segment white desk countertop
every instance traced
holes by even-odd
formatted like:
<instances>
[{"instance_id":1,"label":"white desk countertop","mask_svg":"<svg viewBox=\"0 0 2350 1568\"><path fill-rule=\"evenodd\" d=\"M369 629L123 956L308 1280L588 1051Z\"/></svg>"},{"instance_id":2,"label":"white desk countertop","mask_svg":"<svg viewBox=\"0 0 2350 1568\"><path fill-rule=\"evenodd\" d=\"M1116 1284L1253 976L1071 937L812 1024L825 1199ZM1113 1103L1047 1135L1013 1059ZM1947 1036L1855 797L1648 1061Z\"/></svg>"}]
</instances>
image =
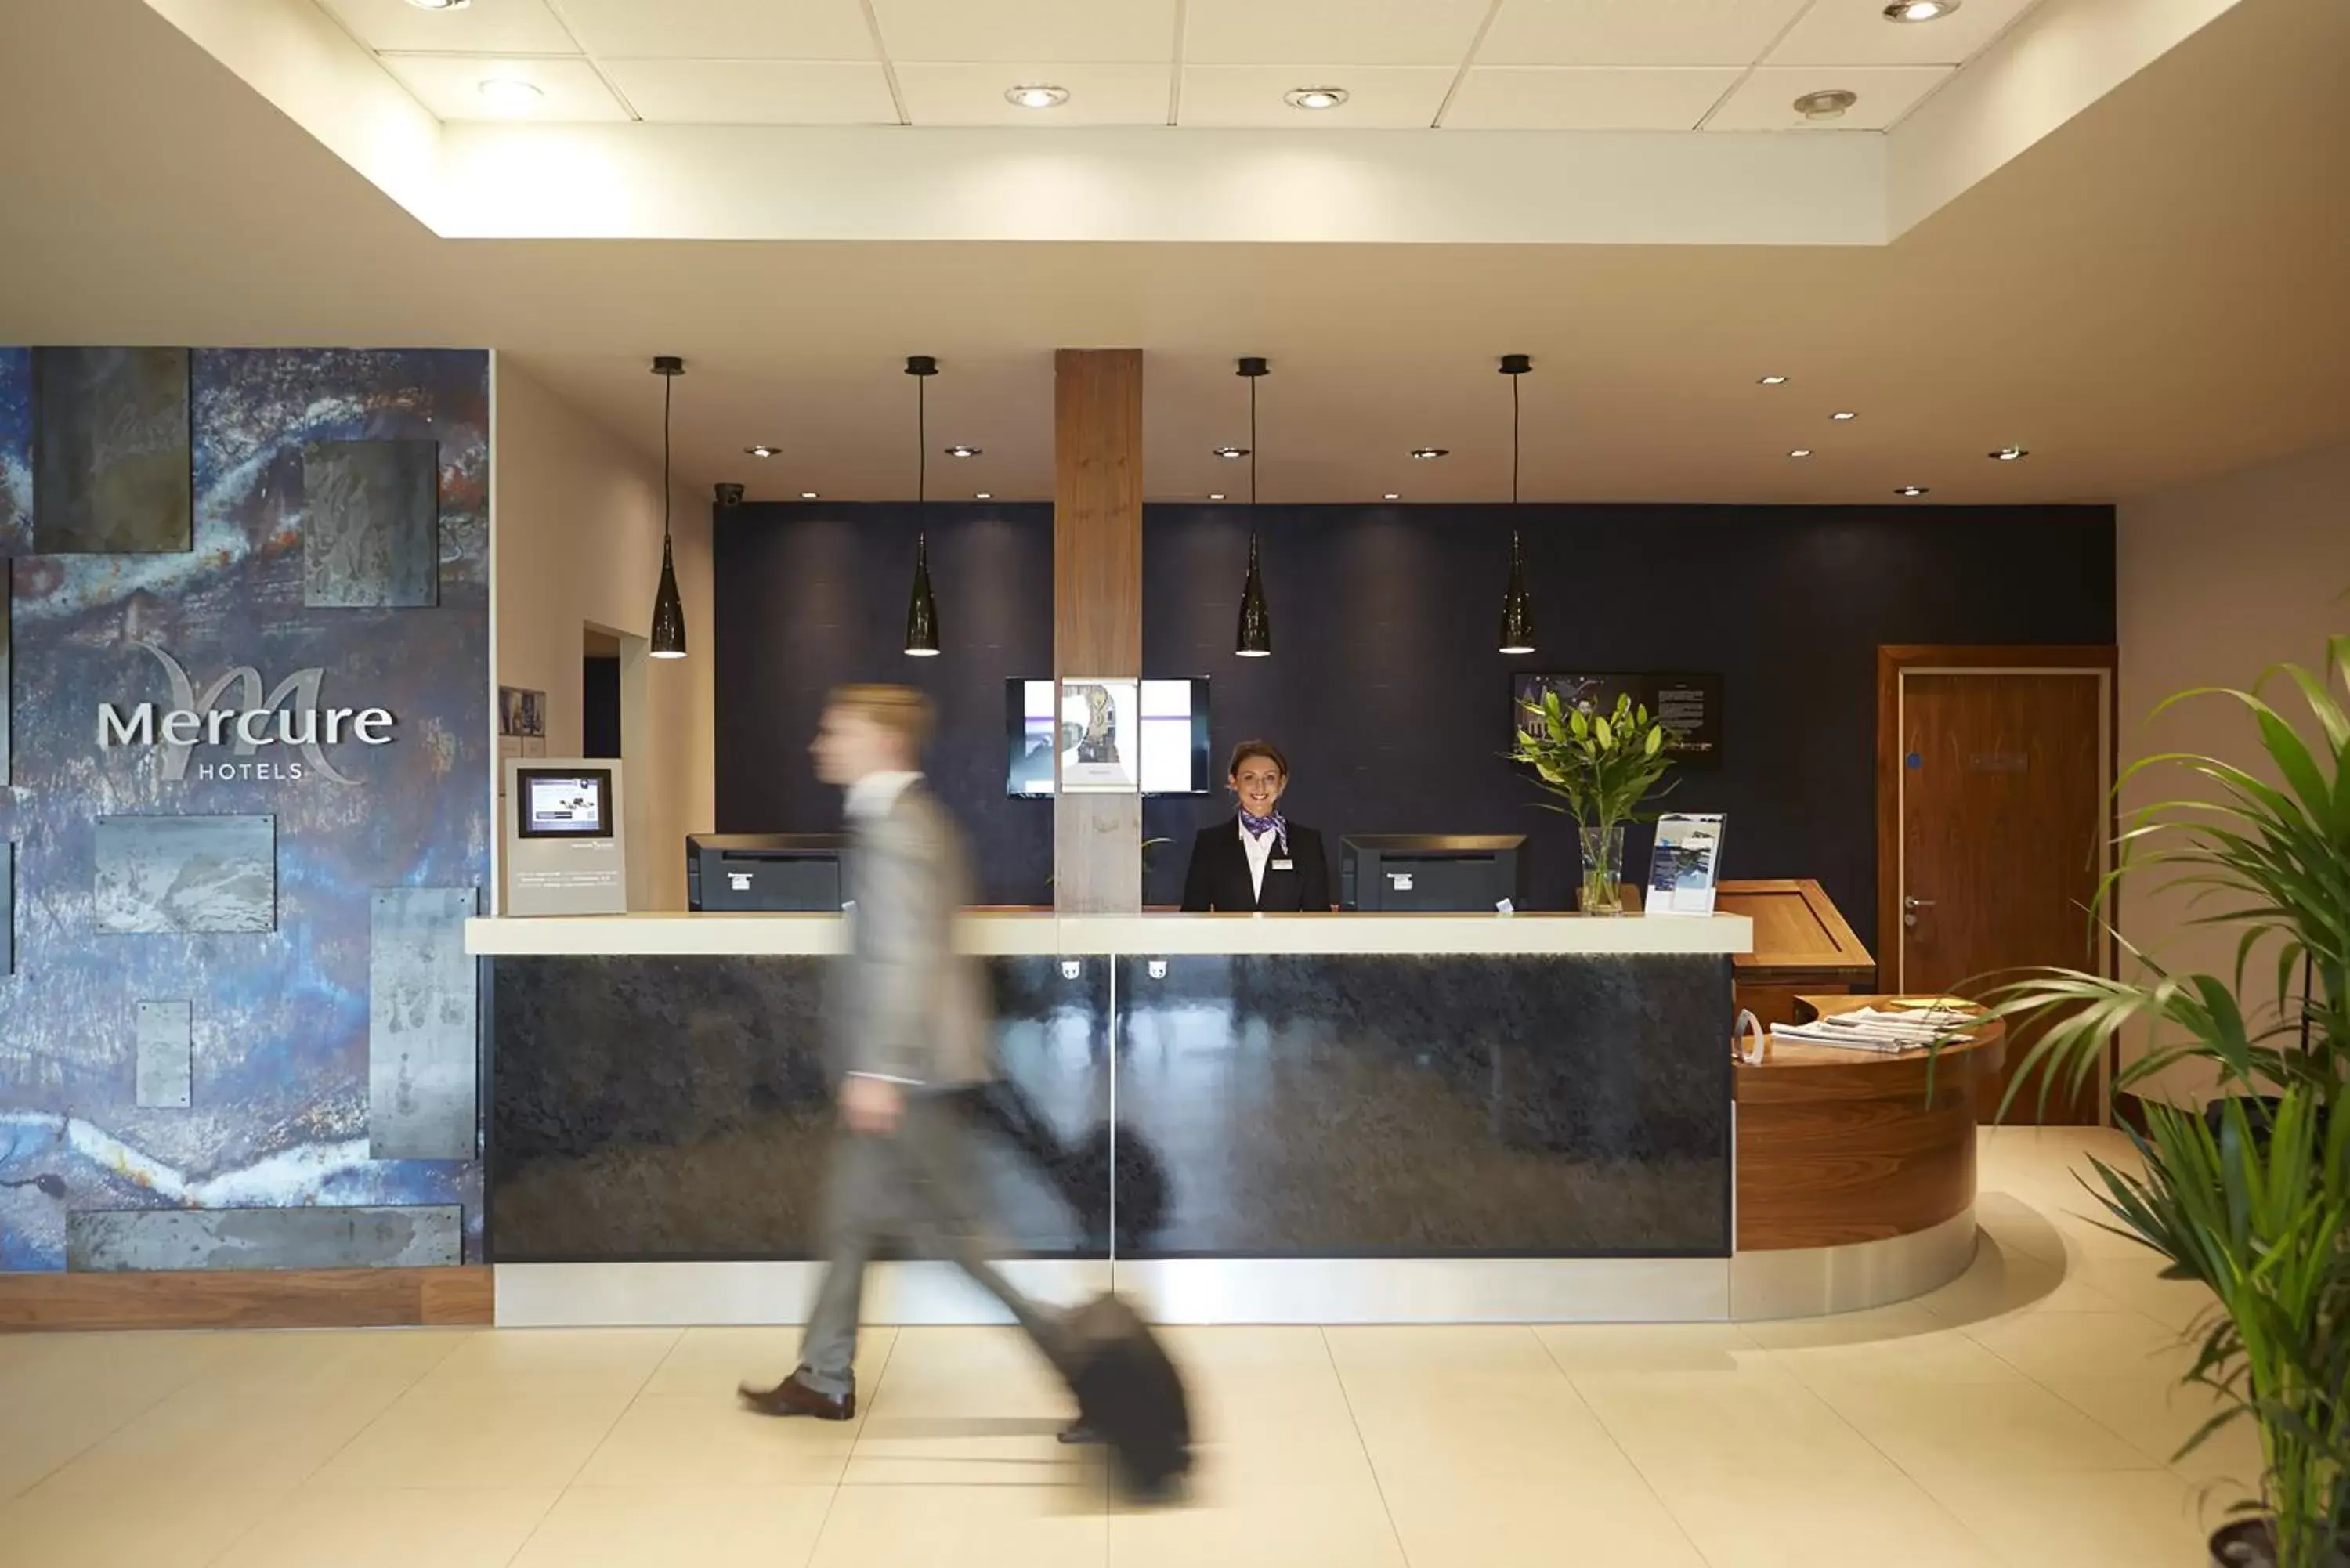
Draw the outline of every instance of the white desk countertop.
<instances>
[{"instance_id":1,"label":"white desk countertop","mask_svg":"<svg viewBox=\"0 0 2350 1568\"><path fill-rule=\"evenodd\" d=\"M1140 956L1346 954L1453 956L1689 954L1739 954L1752 950L1752 924L1745 916L1587 918L1565 914L1499 914L1076 915L1009 911L971 913L962 922L965 950L983 956L1121 954ZM800 956L838 953L843 948L844 922L833 915L641 913L613 916L473 919L466 923L466 950L481 956Z\"/></svg>"}]
</instances>

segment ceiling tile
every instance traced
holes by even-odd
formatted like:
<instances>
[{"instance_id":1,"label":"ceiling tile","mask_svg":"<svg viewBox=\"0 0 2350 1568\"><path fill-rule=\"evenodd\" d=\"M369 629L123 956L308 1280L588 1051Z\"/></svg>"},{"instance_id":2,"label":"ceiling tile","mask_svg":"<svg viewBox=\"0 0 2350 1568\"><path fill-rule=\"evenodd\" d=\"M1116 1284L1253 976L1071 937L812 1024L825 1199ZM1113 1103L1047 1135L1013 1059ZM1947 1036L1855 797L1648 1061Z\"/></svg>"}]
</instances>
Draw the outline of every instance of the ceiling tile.
<instances>
[{"instance_id":1,"label":"ceiling tile","mask_svg":"<svg viewBox=\"0 0 2350 1568\"><path fill-rule=\"evenodd\" d=\"M1445 128L1457 130L1693 130L1744 73L1738 67L1672 68L1482 67L1471 70L1444 117Z\"/></svg>"},{"instance_id":2,"label":"ceiling tile","mask_svg":"<svg viewBox=\"0 0 2350 1568\"><path fill-rule=\"evenodd\" d=\"M1103 63L1165 63L1173 57L1176 0L873 0L885 47L893 59L931 62L1023 62L1045 59Z\"/></svg>"},{"instance_id":3,"label":"ceiling tile","mask_svg":"<svg viewBox=\"0 0 2350 1568\"><path fill-rule=\"evenodd\" d=\"M1755 62L1804 8L1808 0L1504 0L1478 55L1479 66L1745 66Z\"/></svg>"},{"instance_id":4,"label":"ceiling tile","mask_svg":"<svg viewBox=\"0 0 2350 1568\"><path fill-rule=\"evenodd\" d=\"M1891 126L1954 70L1947 67L1757 67L1704 126L1707 130L1882 130ZM1831 120L1808 120L1792 108L1794 99L1814 91L1845 88L1857 94L1856 104L1841 118Z\"/></svg>"},{"instance_id":5,"label":"ceiling tile","mask_svg":"<svg viewBox=\"0 0 2350 1568\"><path fill-rule=\"evenodd\" d=\"M1184 68L1178 123L1190 127L1268 127L1290 130L1424 128L1430 125L1456 73L1450 67L1351 67L1191 66ZM1335 109L1312 112L1293 108L1283 100L1287 90L1303 86L1339 86L1349 91L1348 101Z\"/></svg>"},{"instance_id":6,"label":"ceiling tile","mask_svg":"<svg viewBox=\"0 0 2350 1568\"><path fill-rule=\"evenodd\" d=\"M900 62L895 67L910 119L915 126L996 125L1040 128L1119 125L1164 125L1167 120L1172 67L1167 64L1025 65ZM1069 90L1069 101L1051 110L1033 110L1015 106L1005 99L1006 89L1019 84L1055 85Z\"/></svg>"},{"instance_id":7,"label":"ceiling tile","mask_svg":"<svg viewBox=\"0 0 2350 1568\"><path fill-rule=\"evenodd\" d=\"M1489 8L1488 0L1188 0L1183 57L1187 64L1250 65L1327 64L1460 67Z\"/></svg>"},{"instance_id":8,"label":"ceiling tile","mask_svg":"<svg viewBox=\"0 0 2350 1568\"><path fill-rule=\"evenodd\" d=\"M619 59L604 67L640 118L652 122L761 125L896 124L899 117L881 65L875 61L747 61Z\"/></svg>"},{"instance_id":9,"label":"ceiling tile","mask_svg":"<svg viewBox=\"0 0 2350 1568\"><path fill-rule=\"evenodd\" d=\"M556 7L582 46L593 56L660 58L865 60L876 57L871 35L858 0L555 0Z\"/></svg>"},{"instance_id":10,"label":"ceiling tile","mask_svg":"<svg viewBox=\"0 0 2350 1568\"><path fill-rule=\"evenodd\" d=\"M2032 0L1965 0L1959 9L1931 22L1903 24L1889 21L1884 16L1885 0L1818 0L1767 56L1773 65L1917 65L1958 64L1969 59L2031 5Z\"/></svg>"},{"instance_id":11,"label":"ceiling tile","mask_svg":"<svg viewBox=\"0 0 2350 1568\"><path fill-rule=\"evenodd\" d=\"M404 0L319 0L319 4L366 46L375 50L483 54L578 54L578 46L543 0L476 0L465 9L436 12L421 9Z\"/></svg>"},{"instance_id":12,"label":"ceiling tile","mask_svg":"<svg viewBox=\"0 0 2350 1568\"><path fill-rule=\"evenodd\" d=\"M628 112L586 60L432 55L389 55L382 57L382 65L411 91L429 111L443 120L520 120L552 123L628 119ZM482 82L494 79L522 79L537 87L543 96L529 113L502 111L479 89Z\"/></svg>"}]
</instances>

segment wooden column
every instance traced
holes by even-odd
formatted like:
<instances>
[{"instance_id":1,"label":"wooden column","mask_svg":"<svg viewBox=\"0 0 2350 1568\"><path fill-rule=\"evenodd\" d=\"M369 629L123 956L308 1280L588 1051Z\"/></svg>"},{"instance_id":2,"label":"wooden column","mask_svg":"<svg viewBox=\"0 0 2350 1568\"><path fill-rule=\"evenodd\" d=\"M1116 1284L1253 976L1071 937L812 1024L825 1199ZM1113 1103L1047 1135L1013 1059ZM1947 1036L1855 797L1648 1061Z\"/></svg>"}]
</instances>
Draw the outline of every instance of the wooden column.
<instances>
[{"instance_id":1,"label":"wooden column","mask_svg":"<svg viewBox=\"0 0 2350 1568\"><path fill-rule=\"evenodd\" d=\"M1142 355L1139 349L1060 349L1055 354L1055 677L1130 677L1141 674ZM1141 897L1139 794L1055 794L1055 909L1066 913L1139 912Z\"/></svg>"}]
</instances>

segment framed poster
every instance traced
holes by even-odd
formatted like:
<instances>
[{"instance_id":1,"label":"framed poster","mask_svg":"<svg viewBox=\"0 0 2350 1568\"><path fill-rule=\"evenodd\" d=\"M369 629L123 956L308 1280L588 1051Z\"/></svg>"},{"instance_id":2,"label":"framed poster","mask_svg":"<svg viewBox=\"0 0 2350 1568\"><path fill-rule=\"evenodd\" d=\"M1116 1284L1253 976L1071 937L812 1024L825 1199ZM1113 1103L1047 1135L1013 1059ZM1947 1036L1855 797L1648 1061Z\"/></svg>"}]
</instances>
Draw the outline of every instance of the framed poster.
<instances>
[{"instance_id":1,"label":"framed poster","mask_svg":"<svg viewBox=\"0 0 2350 1568\"><path fill-rule=\"evenodd\" d=\"M1513 731L1525 731L1533 722L1525 710L1555 691L1565 709L1602 713L1612 711L1620 696L1628 695L1636 706L1644 706L1667 728L1669 751L1684 765L1713 765L1721 760L1721 677L1713 673L1552 673L1519 672L1513 677L1512 719Z\"/></svg>"},{"instance_id":2,"label":"framed poster","mask_svg":"<svg viewBox=\"0 0 2350 1568\"><path fill-rule=\"evenodd\" d=\"M1130 678L1083 679L1064 678L1059 684L1057 745L1060 789L1066 793L1139 793L1140 785L1139 754L1139 680Z\"/></svg>"}]
</instances>

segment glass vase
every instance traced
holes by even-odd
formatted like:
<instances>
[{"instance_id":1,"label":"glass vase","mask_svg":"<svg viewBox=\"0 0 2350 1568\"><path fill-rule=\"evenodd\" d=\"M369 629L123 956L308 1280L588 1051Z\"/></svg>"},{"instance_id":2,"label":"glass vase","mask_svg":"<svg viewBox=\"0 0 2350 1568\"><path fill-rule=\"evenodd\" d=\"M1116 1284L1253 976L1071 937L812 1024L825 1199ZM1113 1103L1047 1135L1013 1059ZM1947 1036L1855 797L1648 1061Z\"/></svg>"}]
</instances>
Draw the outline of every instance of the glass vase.
<instances>
[{"instance_id":1,"label":"glass vase","mask_svg":"<svg viewBox=\"0 0 2350 1568\"><path fill-rule=\"evenodd\" d=\"M1625 839L1625 826L1617 824L1602 827L1586 826L1579 828L1582 872L1577 901L1578 911L1587 916L1619 916L1624 912L1621 889Z\"/></svg>"}]
</instances>

